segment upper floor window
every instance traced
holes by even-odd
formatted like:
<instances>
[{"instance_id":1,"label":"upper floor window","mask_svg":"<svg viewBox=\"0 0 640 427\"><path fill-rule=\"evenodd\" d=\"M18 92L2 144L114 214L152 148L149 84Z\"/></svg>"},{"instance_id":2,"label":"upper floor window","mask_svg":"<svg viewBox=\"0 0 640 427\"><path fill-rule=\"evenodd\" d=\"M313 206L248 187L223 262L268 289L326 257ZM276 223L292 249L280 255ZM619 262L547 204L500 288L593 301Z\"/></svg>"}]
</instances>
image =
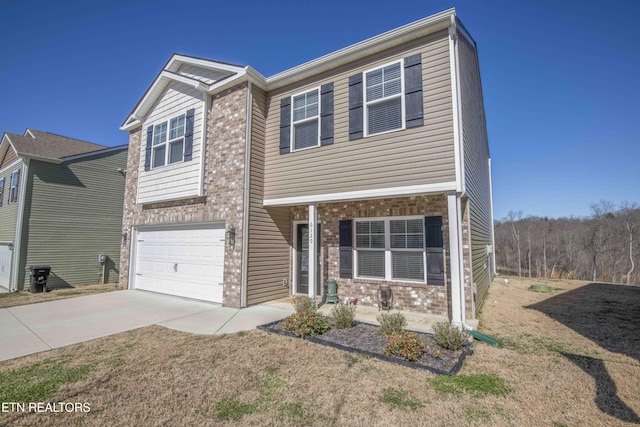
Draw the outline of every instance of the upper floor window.
<instances>
[{"instance_id":1,"label":"upper floor window","mask_svg":"<svg viewBox=\"0 0 640 427\"><path fill-rule=\"evenodd\" d=\"M404 128L403 112L402 70L401 62L397 62L392 64L366 72L364 76L365 84L365 121L366 134L371 135Z\"/></svg>"},{"instance_id":2,"label":"upper floor window","mask_svg":"<svg viewBox=\"0 0 640 427\"><path fill-rule=\"evenodd\" d=\"M320 137L319 130L319 115L320 111L319 104L319 97L318 88L295 96L293 96L292 131L293 135L293 151L319 146Z\"/></svg>"},{"instance_id":3,"label":"upper floor window","mask_svg":"<svg viewBox=\"0 0 640 427\"><path fill-rule=\"evenodd\" d=\"M169 164L183 161L184 155L185 116L184 113L167 121L155 125L153 129L153 168Z\"/></svg>"},{"instance_id":4,"label":"upper floor window","mask_svg":"<svg viewBox=\"0 0 640 427\"><path fill-rule=\"evenodd\" d=\"M355 140L365 137L424 125L424 102L422 78L422 61L420 52L412 55L379 67L360 72L349 77L348 87L349 91L349 140Z\"/></svg>"},{"instance_id":5,"label":"upper floor window","mask_svg":"<svg viewBox=\"0 0 640 427\"><path fill-rule=\"evenodd\" d=\"M0 178L0 206L2 206L4 195L4 183L5 179L4 178Z\"/></svg>"},{"instance_id":6,"label":"upper floor window","mask_svg":"<svg viewBox=\"0 0 640 427\"><path fill-rule=\"evenodd\" d=\"M12 203L17 202L18 198L18 189L20 177L20 170L16 170L11 174L10 183L10 188L9 192L8 203Z\"/></svg>"}]
</instances>

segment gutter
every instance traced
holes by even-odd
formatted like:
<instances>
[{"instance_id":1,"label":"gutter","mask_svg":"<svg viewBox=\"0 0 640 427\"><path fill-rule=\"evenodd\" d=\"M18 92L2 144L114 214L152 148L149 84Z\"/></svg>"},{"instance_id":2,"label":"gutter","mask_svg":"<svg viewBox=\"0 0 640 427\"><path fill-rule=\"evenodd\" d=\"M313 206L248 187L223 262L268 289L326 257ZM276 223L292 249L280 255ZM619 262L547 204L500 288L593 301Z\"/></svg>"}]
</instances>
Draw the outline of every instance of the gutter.
<instances>
[{"instance_id":1,"label":"gutter","mask_svg":"<svg viewBox=\"0 0 640 427\"><path fill-rule=\"evenodd\" d=\"M243 207L242 250L241 287L241 298L240 307L243 308L247 306L248 276L248 265L249 237L250 201L250 181L251 153L252 115L252 84L250 81L247 87L246 110L246 116L245 155Z\"/></svg>"},{"instance_id":2,"label":"gutter","mask_svg":"<svg viewBox=\"0 0 640 427\"><path fill-rule=\"evenodd\" d=\"M23 168L21 172L22 174L22 184L20 191L17 217L16 222L16 228L14 242L12 266L10 287L10 291L17 292L17 284L19 268L22 232L23 221L25 208L25 199L28 180L29 164L30 158L25 156Z\"/></svg>"}]
</instances>

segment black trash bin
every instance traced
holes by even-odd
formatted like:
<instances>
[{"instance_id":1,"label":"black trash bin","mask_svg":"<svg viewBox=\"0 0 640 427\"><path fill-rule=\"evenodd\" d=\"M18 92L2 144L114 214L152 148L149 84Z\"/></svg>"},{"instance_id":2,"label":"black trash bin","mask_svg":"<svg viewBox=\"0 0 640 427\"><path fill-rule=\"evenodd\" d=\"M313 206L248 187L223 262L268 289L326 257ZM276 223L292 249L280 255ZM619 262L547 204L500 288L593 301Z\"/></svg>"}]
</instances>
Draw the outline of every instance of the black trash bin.
<instances>
[{"instance_id":1,"label":"black trash bin","mask_svg":"<svg viewBox=\"0 0 640 427\"><path fill-rule=\"evenodd\" d=\"M34 293L38 293L43 292L46 287L48 277L50 273L51 267L46 265L36 265L34 266L30 266L30 292Z\"/></svg>"}]
</instances>

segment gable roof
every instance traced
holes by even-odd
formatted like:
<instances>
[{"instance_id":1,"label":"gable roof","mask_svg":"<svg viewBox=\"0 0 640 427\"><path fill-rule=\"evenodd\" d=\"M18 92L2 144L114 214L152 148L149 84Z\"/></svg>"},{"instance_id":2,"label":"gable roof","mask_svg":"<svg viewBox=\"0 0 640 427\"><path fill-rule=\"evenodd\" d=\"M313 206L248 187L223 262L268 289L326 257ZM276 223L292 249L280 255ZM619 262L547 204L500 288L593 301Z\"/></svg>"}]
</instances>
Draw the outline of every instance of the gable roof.
<instances>
[{"instance_id":1,"label":"gable roof","mask_svg":"<svg viewBox=\"0 0 640 427\"><path fill-rule=\"evenodd\" d=\"M159 73L145 93L125 120L121 126L121 130L131 130L141 123L170 83L177 82L190 86L203 93L211 94L241 82L250 74L254 79L263 80L265 79L250 67L210 60L176 53L172 56ZM194 75L183 71L185 67L193 66L214 74L208 78Z\"/></svg>"},{"instance_id":2,"label":"gable roof","mask_svg":"<svg viewBox=\"0 0 640 427\"><path fill-rule=\"evenodd\" d=\"M97 151L108 147L76 139L33 129L27 129L23 136L6 132L3 137L3 141L6 139L19 157L27 157L45 161L58 161L65 157Z\"/></svg>"}]
</instances>

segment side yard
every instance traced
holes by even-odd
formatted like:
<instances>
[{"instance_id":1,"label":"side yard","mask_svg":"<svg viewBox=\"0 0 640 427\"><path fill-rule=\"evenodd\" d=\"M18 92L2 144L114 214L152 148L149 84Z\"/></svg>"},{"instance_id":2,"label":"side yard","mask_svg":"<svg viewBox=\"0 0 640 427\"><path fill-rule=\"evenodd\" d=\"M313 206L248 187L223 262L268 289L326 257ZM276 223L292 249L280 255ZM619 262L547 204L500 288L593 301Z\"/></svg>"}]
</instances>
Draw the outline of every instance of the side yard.
<instances>
[{"instance_id":1,"label":"side yard","mask_svg":"<svg viewBox=\"0 0 640 427\"><path fill-rule=\"evenodd\" d=\"M0 308L7 308L17 306L73 297L78 296L119 290L117 283L108 283L106 284L96 284L79 286L71 288L65 288L55 289L49 292L31 293L27 290L14 293L5 292L0 294Z\"/></svg>"},{"instance_id":2,"label":"side yard","mask_svg":"<svg viewBox=\"0 0 640 427\"><path fill-rule=\"evenodd\" d=\"M500 349L476 342L474 355L468 357L458 376L444 377L311 343L258 331L217 336L197 336L157 327L149 327L0 364L0 402L88 403L80 411L34 412L12 410L0 412L0 424L51 426L64 425L351 425L525 426L632 425L640 422L640 342L637 327L640 322L640 288L561 281L546 282L497 278L481 316L481 331L504 340L505 347ZM554 289L550 294L528 291L532 283L549 283Z\"/></svg>"}]
</instances>

